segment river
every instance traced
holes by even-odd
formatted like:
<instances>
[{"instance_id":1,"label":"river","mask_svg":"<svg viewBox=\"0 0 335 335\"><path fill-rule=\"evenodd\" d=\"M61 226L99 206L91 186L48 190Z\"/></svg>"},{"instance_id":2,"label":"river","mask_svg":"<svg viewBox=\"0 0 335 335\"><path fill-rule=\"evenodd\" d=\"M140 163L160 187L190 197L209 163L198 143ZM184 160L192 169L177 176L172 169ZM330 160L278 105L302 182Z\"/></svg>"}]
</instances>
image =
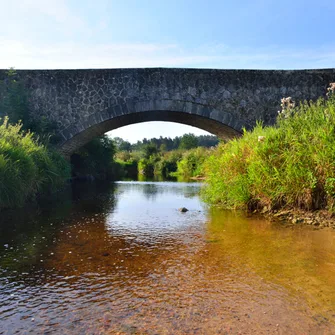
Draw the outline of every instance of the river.
<instances>
[{"instance_id":1,"label":"river","mask_svg":"<svg viewBox=\"0 0 335 335\"><path fill-rule=\"evenodd\" d=\"M256 216L248 217L245 213L210 209L198 198L201 184L168 182L118 182L109 184L80 184L35 208L3 212L0 219L0 334L259 334L335 334L335 231L330 229L317 230L313 227L270 222ZM184 206L190 210L184 214L177 210Z\"/></svg>"}]
</instances>

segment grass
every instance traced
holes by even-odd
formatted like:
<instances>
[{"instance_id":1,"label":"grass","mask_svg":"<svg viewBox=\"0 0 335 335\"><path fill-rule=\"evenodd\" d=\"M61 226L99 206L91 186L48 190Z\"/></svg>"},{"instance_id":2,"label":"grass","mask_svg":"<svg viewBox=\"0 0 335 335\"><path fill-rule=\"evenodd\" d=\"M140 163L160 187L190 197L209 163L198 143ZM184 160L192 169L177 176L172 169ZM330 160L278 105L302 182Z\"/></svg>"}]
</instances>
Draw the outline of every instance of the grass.
<instances>
[{"instance_id":1,"label":"grass","mask_svg":"<svg viewBox=\"0 0 335 335\"><path fill-rule=\"evenodd\" d=\"M207 179L207 186L203 192L204 199L211 204L217 204L226 208L247 208L251 209L260 208L276 209L285 207L309 210L326 209L333 213L335 209L334 203L335 189L335 97L333 93L328 99L321 98L315 102L304 103L296 107L290 106L283 106L284 110L278 117L276 125L271 127L265 127L260 123L251 131L245 131L242 137L220 145L206 161L204 169Z\"/></svg>"},{"instance_id":2,"label":"grass","mask_svg":"<svg viewBox=\"0 0 335 335\"><path fill-rule=\"evenodd\" d=\"M35 139L32 133L22 131L22 124L18 123L12 126L8 121L6 117L0 127L0 209L12 207L22 206L27 200L32 199L39 193L44 192L49 192L58 189L70 176L70 168L68 163L57 153L49 150Z\"/></svg>"}]
</instances>

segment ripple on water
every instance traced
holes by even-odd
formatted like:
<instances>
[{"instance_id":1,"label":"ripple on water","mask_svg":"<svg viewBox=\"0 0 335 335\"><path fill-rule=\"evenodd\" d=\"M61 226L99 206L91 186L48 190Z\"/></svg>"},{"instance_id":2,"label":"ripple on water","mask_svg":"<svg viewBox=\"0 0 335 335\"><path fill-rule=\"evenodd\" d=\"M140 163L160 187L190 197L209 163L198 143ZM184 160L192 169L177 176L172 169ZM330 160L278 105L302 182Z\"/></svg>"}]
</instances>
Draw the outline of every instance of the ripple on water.
<instances>
[{"instance_id":1,"label":"ripple on water","mask_svg":"<svg viewBox=\"0 0 335 335\"><path fill-rule=\"evenodd\" d=\"M80 191L64 208L47 209L38 216L19 216L21 221L14 216L0 232L0 246L7 244L0 252L0 334L26 333L31 334L57 333L62 334L230 334L334 334L335 280L335 238L332 232L311 231L307 228L292 230L257 219L247 219L242 215L226 212L208 211L198 198L199 184L173 183L128 183L120 182L108 189ZM179 213L178 208L185 206L190 210L186 213ZM15 227L15 233L8 227Z\"/></svg>"}]
</instances>

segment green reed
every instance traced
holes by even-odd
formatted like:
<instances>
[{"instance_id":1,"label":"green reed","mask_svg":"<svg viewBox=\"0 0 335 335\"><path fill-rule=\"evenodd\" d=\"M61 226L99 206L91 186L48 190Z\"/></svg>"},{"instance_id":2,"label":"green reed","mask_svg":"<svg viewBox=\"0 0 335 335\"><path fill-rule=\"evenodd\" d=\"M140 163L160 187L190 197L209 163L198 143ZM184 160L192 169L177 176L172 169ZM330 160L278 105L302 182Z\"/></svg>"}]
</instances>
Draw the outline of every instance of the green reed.
<instances>
[{"instance_id":1,"label":"green reed","mask_svg":"<svg viewBox=\"0 0 335 335\"><path fill-rule=\"evenodd\" d=\"M69 164L58 154L49 150L35 139L32 133L22 131L22 123L18 123L13 125L8 122L8 118L5 118L0 126L0 208L14 207L23 205L27 200L35 197L38 193L54 191L64 184L65 180L70 177L70 171Z\"/></svg>"}]
</instances>

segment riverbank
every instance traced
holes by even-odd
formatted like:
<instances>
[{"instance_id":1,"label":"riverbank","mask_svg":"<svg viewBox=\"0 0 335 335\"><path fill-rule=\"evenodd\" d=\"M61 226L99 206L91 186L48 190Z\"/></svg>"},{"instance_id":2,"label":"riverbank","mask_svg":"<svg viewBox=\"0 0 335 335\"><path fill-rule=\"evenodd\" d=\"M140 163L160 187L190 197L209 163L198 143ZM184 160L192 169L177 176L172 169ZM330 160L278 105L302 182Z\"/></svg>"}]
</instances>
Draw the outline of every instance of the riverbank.
<instances>
[{"instance_id":1,"label":"riverbank","mask_svg":"<svg viewBox=\"0 0 335 335\"><path fill-rule=\"evenodd\" d=\"M282 110L279 115L275 126L265 127L260 123L251 131L245 131L242 137L220 145L206 161L204 169L207 186L203 193L203 197L208 203L230 209L246 209L252 212L273 213L273 217L280 217L279 212L289 210L288 219L296 220L321 226L323 221L330 226L335 212L335 98L334 94L335 84L331 84L327 98L321 98L316 102L306 102L298 106L289 98L282 100Z\"/></svg>"},{"instance_id":2,"label":"riverbank","mask_svg":"<svg viewBox=\"0 0 335 335\"><path fill-rule=\"evenodd\" d=\"M36 199L37 195L51 193L63 187L66 182L70 177L70 165L57 153L49 149L34 138L32 133L23 131L21 123L11 125L6 117L0 127L0 209L20 207L30 200Z\"/></svg>"},{"instance_id":3,"label":"riverbank","mask_svg":"<svg viewBox=\"0 0 335 335\"><path fill-rule=\"evenodd\" d=\"M326 228L330 228L335 229L335 219L332 214L325 210L319 210L314 212L301 210L297 209L273 211L267 211L263 209L261 213L263 216L273 222L285 222L286 225L309 225L313 226L315 230L320 229Z\"/></svg>"}]
</instances>

